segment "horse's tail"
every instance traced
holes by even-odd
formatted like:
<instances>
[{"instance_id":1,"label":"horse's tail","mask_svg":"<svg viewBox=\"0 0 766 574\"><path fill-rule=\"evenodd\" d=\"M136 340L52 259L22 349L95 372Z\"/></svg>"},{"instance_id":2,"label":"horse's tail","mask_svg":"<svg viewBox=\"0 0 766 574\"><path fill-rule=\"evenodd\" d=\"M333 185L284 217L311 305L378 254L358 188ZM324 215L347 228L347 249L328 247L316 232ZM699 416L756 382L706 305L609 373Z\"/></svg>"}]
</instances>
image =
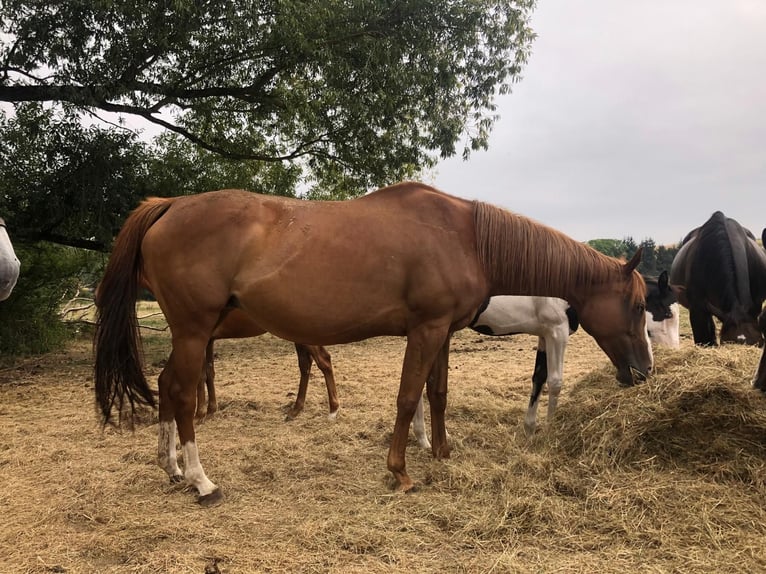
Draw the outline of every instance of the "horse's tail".
<instances>
[{"instance_id":1,"label":"horse's tail","mask_svg":"<svg viewBox=\"0 0 766 574\"><path fill-rule=\"evenodd\" d=\"M96 325L93 343L95 359L94 377L96 402L100 409L104 425L110 422L113 406L118 411L120 423L124 415L129 414L132 423L137 404L155 407L155 399L143 373L143 355L135 307L140 283L142 262L141 245L146 232L167 210L173 202L172 198L150 198L143 202L130 214L117 236L103 277L96 291Z\"/></svg>"}]
</instances>

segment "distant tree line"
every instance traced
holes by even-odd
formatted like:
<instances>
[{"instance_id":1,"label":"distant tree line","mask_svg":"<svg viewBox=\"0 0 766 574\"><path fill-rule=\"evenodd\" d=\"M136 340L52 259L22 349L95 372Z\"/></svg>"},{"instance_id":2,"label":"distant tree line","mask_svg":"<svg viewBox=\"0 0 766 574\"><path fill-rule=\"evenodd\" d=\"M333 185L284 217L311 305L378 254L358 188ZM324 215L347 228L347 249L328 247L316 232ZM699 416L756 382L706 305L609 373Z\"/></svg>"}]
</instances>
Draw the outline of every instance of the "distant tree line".
<instances>
[{"instance_id":1,"label":"distant tree line","mask_svg":"<svg viewBox=\"0 0 766 574\"><path fill-rule=\"evenodd\" d=\"M638 268L642 274L650 276L657 276L664 270L669 271L673 260L681 245L666 246L662 245L657 245L653 239L649 238L642 240L638 245L631 236L620 240L614 239L594 239L586 243L600 252L613 257L629 259L635 254L639 247L643 247L642 261Z\"/></svg>"}]
</instances>

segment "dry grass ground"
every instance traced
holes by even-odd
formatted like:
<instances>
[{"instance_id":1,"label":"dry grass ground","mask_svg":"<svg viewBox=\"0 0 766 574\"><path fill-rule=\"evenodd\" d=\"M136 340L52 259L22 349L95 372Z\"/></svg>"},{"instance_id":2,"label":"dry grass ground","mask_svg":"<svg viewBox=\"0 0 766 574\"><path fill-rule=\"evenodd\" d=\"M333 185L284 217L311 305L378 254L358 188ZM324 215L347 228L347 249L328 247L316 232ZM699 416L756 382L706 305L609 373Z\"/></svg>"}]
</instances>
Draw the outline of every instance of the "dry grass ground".
<instances>
[{"instance_id":1,"label":"dry grass ground","mask_svg":"<svg viewBox=\"0 0 766 574\"><path fill-rule=\"evenodd\" d=\"M467 331L456 334L451 357L448 424L453 446L452 459L438 462L411 442L407 453L408 471L422 487L414 494L395 494L385 463L404 344L402 339L384 338L331 348L342 406L337 421L326 420L327 404L321 374L314 372L305 411L293 422L284 421L284 408L294 397L299 373L292 345L269 336L217 343L220 412L197 427L200 452L207 474L224 489L226 501L210 510L198 507L191 492L171 483L155 463L157 425L155 413L133 433L101 428L94 410L90 341L75 341L65 352L27 360L0 371L0 479L5 489L1 501L0 572L134 573L383 572L757 572L766 570L766 400L748 386L761 351L754 348L694 349L687 324L681 350L656 352L657 373L649 383L630 389L618 389L606 357L583 331L573 336L567 354L564 389L556 419L545 421L545 398L541 407L542 429L529 440L522 429L536 340L528 335L496 340ZM167 333L146 332L145 339L149 377L154 384L169 343Z\"/></svg>"}]
</instances>

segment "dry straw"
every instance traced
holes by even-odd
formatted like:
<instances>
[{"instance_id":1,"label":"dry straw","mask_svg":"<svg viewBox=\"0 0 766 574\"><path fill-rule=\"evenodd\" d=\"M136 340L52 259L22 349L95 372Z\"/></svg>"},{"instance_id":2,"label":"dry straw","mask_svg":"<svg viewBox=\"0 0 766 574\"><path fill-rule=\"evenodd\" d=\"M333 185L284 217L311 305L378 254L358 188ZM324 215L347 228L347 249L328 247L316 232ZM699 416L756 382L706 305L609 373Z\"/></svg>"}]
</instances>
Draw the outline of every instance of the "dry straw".
<instances>
[{"instance_id":1,"label":"dry straw","mask_svg":"<svg viewBox=\"0 0 766 574\"><path fill-rule=\"evenodd\" d=\"M765 477L766 399L748 385L761 350L742 347L695 349L686 336L681 350L656 352L657 373L647 384L620 389L603 354L586 334L576 333L568 347L562 396L555 420L545 421L543 397L540 432L528 438L521 422L529 391L536 339L525 336L496 340L464 331L456 335L450 362L450 391L447 421L453 446L452 459L437 462L411 442L407 452L408 471L421 485L417 493L403 495L392 491L385 458L393 424L396 389L404 345L401 338L382 338L332 349L342 407L337 421L329 422L321 375L312 377L305 413L286 424L283 408L293 400L299 374L293 346L270 336L218 343L217 380L221 411L197 427L201 457L209 476L223 487L227 499L218 508L200 509L184 486L171 485L155 463L157 427L154 413L133 432L101 429L93 405L89 342L77 342L67 351L0 371L0 480L5 488L0 546L0 572L134 573L365 572L524 572L766 572ZM148 376L154 382L168 350L168 334L159 332L146 340Z\"/></svg>"}]
</instances>

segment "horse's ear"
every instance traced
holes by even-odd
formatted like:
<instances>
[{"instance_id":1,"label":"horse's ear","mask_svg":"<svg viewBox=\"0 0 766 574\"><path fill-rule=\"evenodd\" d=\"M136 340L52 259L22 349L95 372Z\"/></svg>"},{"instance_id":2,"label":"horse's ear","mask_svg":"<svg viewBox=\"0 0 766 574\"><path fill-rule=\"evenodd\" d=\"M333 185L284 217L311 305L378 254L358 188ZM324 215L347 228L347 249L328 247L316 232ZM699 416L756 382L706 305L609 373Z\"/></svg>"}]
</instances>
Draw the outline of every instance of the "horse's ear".
<instances>
[{"instance_id":1,"label":"horse's ear","mask_svg":"<svg viewBox=\"0 0 766 574\"><path fill-rule=\"evenodd\" d=\"M627 275L634 271L641 262L642 258L643 246L638 248L638 249L630 261L627 262L624 267L624 270Z\"/></svg>"},{"instance_id":2,"label":"horse's ear","mask_svg":"<svg viewBox=\"0 0 766 574\"><path fill-rule=\"evenodd\" d=\"M669 290L668 281L668 274L667 270L663 270L661 274L659 275L658 280L658 287L661 292L665 292Z\"/></svg>"}]
</instances>

